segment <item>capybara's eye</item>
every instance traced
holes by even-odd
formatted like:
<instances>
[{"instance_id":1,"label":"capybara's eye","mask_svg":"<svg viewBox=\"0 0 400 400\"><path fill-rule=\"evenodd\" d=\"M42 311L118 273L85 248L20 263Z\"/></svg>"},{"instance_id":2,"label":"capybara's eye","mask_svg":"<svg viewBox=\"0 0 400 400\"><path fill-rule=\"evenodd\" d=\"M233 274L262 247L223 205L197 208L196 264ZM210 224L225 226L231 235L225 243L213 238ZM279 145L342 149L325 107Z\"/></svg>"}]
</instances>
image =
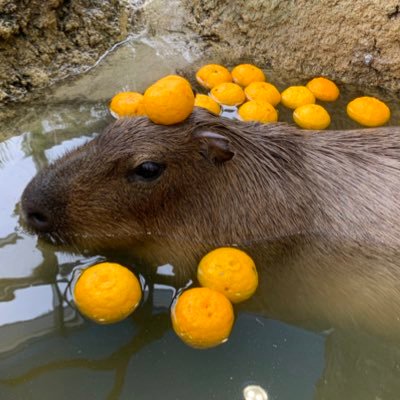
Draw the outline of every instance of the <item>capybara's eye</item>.
<instances>
[{"instance_id":1,"label":"capybara's eye","mask_svg":"<svg viewBox=\"0 0 400 400\"><path fill-rule=\"evenodd\" d=\"M127 178L129 182L135 182L140 181L149 182L154 180L158 178L162 174L166 167L164 164L157 163L157 162L148 161L141 164L133 169L128 171Z\"/></svg>"}]
</instances>

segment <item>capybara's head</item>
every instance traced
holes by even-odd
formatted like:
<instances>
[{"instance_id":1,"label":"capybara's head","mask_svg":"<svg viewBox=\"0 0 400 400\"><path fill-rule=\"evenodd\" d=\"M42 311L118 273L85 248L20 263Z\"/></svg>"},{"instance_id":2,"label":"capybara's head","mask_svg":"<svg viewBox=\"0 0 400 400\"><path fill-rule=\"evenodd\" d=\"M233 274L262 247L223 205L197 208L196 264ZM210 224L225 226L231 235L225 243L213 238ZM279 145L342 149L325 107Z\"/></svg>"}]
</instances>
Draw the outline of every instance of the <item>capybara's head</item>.
<instances>
[{"instance_id":1,"label":"capybara's head","mask_svg":"<svg viewBox=\"0 0 400 400\"><path fill-rule=\"evenodd\" d=\"M186 122L172 126L156 125L144 117L131 119L120 119L91 141L65 155L38 173L27 186L22 197L22 213L29 230L57 244L70 245L78 249L89 249L93 250L125 247L144 242L149 238L182 235L200 239L203 234L212 235L212 224L216 222L219 207L226 201L224 188L227 171L224 167L234 156L234 151L229 139L224 134L227 130L218 118L205 111L196 111ZM205 224L210 225L210 232L198 232Z\"/></svg>"},{"instance_id":2,"label":"capybara's head","mask_svg":"<svg viewBox=\"0 0 400 400\"><path fill-rule=\"evenodd\" d=\"M156 250L169 248L170 253L163 260L179 251L187 258L195 256L189 246L196 244L197 254L211 247L283 236L299 229L297 223L303 219L310 191L301 184L298 190L285 190L290 183L303 181L301 147L296 141L297 136L288 125L246 123L216 116L204 110L196 109L191 116L181 124L169 126L157 125L144 117L118 120L90 142L68 153L38 173L28 185L22 196L22 213L29 230L54 243L64 245L77 251L129 250L133 254L144 253L138 257L149 259Z\"/></svg>"}]
</instances>

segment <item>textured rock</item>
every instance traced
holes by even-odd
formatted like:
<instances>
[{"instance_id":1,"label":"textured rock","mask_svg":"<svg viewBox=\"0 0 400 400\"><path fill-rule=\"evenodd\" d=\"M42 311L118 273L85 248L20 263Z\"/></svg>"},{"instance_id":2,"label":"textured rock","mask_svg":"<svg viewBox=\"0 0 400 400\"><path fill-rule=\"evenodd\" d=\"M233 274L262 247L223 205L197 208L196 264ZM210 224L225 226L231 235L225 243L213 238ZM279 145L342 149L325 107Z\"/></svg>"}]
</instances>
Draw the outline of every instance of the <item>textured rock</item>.
<instances>
[{"instance_id":1,"label":"textured rock","mask_svg":"<svg viewBox=\"0 0 400 400\"><path fill-rule=\"evenodd\" d=\"M115 43L125 38L134 27L137 20L127 1L121 0L104 1L100 0L0 0L0 99L2 103L29 98L28 94L38 88L44 87L69 75L80 72L93 65L102 54Z\"/></svg>"},{"instance_id":2,"label":"textured rock","mask_svg":"<svg viewBox=\"0 0 400 400\"><path fill-rule=\"evenodd\" d=\"M293 1L273 0L269 1L255 0L236 0L228 2L224 0L211 0L199 1L183 0L187 13L187 26L203 36L208 45L208 55L217 59L224 59L235 64L239 60L251 60L265 67L269 67L284 74L302 78L323 74L343 82L382 87L391 90L400 91L400 4L398 0L381 1L377 0L301 0Z\"/></svg>"}]
</instances>

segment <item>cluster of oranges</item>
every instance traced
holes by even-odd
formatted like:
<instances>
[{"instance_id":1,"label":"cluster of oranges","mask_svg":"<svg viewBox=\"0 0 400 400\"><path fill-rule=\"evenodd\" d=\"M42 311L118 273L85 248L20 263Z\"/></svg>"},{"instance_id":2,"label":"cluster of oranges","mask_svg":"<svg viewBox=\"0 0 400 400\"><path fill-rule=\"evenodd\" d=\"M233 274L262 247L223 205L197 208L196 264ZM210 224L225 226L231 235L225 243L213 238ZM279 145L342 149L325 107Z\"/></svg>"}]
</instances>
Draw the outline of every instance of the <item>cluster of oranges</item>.
<instances>
[{"instance_id":1,"label":"cluster of oranges","mask_svg":"<svg viewBox=\"0 0 400 400\"><path fill-rule=\"evenodd\" d=\"M177 297L171 309L172 326L179 337L190 346L197 348L207 348L215 346L227 340L233 327L234 315L232 303L237 303L245 300L252 296L258 286L258 274L253 260L244 252L236 248L222 247L209 253L200 261L197 274L201 287L186 290ZM139 281L133 273L127 268L115 263L103 262L85 269L78 278L74 288L74 301L80 312L88 318L98 323L105 324L114 323L125 319L136 309L142 298L142 289Z\"/></svg>"},{"instance_id":2,"label":"cluster of oranges","mask_svg":"<svg viewBox=\"0 0 400 400\"><path fill-rule=\"evenodd\" d=\"M249 64L241 64L233 68L231 72L226 68L217 64L208 64L199 69L196 74L196 78L200 85L209 90L209 99L207 103L203 99L207 96L198 94L195 101L195 106L207 108L210 111L215 112L209 108L210 100L219 107L238 107L238 117L244 121L258 121L263 123L274 122L278 121L278 114L275 108L277 104L281 101L281 96L278 90L274 85L267 83L264 72L256 66Z\"/></svg>"},{"instance_id":3,"label":"cluster of oranges","mask_svg":"<svg viewBox=\"0 0 400 400\"><path fill-rule=\"evenodd\" d=\"M276 86L266 81L265 72L251 64L241 64L235 67L230 71L223 66L216 64L209 64L200 68L196 74L196 81L207 90L208 94L194 94L188 81L178 75L169 75L159 80L148 88L143 95L136 92L122 92L114 96L110 104L111 113L117 117L130 117L146 115L155 123L167 125L178 123L186 119L195 107L202 107L219 116L224 108L236 109L238 119L245 121L255 121L266 123L278 121L278 112L276 108L280 102L284 106L293 110L293 120L303 129L323 130L327 128L331 121L331 117L325 108L315 102L334 102L339 96L340 92L335 83L324 77L318 77L311 80L304 86L290 86L280 93ZM370 127L384 125L390 119L390 111L386 104L374 97L364 96L352 100L347 106L347 114L354 120L362 125Z\"/></svg>"},{"instance_id":4,"label":"cluster of oranges","mask_svg":"<svg viewBox=\"0 0 400 400\"><path fill-rule=\"evenodd\" d=\"M324 77L318 77L311 80L304 86L290 86L281 93L273 84L266 82L266 78L262 70L251 64L242 64L237 66L230 72L223 66L216 64L210 64L202 67L196 74L197 81L205 88L209 90L209 98L219 105L231 107L239 107L237 111L240 119L245 121L274 122L278 121L278 113L276 108L279 103L288 108L293 109L293 119L301 128L319 130L327 128L331 121L329 113L321 105L315 104L317 100L324 102L334 102L339 96L340 92L335 83ZM364 96L355 99L348 104L347 113L351 118L362 125L369 126L379 126L387 122L390 117L390 110L383 102L373 97ZM196 95L195 105L206 108L216 113L215 104L212 110L210 106L211 102L205 95Z\"/></svg>"},{"instance_id":5,"label":"cluster of oranges","mask_svg":"<svg viewBox=\"0 0 400 400\"><path fill-rule=\"evenodd\" d=\"M212 251L202 258L198 266L197 277L201 287L189 289L183 292L174 302L171 313L173 327L178 336L187 344L196 348L207 348L217 346L227 340L233 327L234 315L232 303L238 303L248 299L253 295L258 285L258 276L255 264L251 257L241 250L230 247L222 247Z\"/></svg>"}]
</instances>

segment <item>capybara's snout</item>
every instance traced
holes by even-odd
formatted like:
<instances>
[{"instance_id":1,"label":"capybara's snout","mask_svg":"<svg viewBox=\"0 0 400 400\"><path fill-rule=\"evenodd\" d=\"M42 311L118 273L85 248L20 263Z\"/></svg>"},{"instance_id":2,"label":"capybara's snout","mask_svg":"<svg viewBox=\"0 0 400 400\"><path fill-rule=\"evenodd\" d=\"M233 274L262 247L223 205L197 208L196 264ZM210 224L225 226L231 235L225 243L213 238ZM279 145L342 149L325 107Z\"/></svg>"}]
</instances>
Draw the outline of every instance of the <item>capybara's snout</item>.
<instances>
[{"instance_id":1,"label":"capybara's snout","mask_svg":"<svg viewBox=\"0 0 400 400\"><path fill-rule=\"evenodd\" d=\"M52 230L52 220L50 211L45 205L44 198L34 179L26 188L23 193L21 201L22 218L26 226L35 233L48 232Z\"/></svg>"},{"instance_id":2,"label":"capybara's snout","mask_svg":"<svg viewBox=\"0 0 400 400\"><path fill-rule=\"evenodd\" d=\"M21 200L21 211L23 223L28 230L39 235L46 234L51 234L57 228L57 220L55 210L59 213L62 209L62 198L58 198L56 199L52 196L50 191L46 189L46 184L43 173L39 173L35 178L33 178L23 192Z\"/></svg>"}]
</instances>

